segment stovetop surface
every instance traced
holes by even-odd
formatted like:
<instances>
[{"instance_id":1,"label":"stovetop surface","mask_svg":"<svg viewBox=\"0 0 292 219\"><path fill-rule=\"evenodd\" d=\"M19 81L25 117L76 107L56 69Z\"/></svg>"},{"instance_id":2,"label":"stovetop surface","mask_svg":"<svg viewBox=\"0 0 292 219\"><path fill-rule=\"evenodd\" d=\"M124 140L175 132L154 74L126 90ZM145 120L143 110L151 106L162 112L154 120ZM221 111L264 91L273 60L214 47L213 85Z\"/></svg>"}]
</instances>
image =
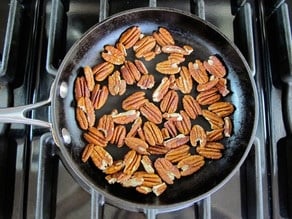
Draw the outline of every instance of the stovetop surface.
<instances>
[{"instance_id":1,"label":"stovetop surface","mask_svg":"<svg viewBox=\"0 0 292 219\"><path fill-rule=\"evenodd\" d=\"M210 0L178 1L168 0L146 1L132 0L128 1L64 0L31 1L21 0L10 0L0 2L0 46L1 56L0 89L1 107L16 106L37 102L48 98L50 88L62 60L73 43L80 38L85 31L98 22L115 13L132 8L152 6L177 8L197 15L218 27L223 33L239 47L249 64L256 82L259 96L260 112L257 134L248 157L238 172L220 189L209 197L187 208L168 213L158 214L157 218L284 218L289 218L291 208L285 195L286 178L278 180L278 167L277 146L279 139L287 135L283 121L281 104L282 84L279 80L276 70L285 63L289 63L291 44L275 44L273 41L281 39L275 32L281 32L283 28L288 28L280 21L291 7L288 1L222 1ZM12 218L97 218L101 215L104 219L119 218L145 218L144 212L131 212L123 210L106 202L101 208L96 202L103 203L104 199L87 192L71 177L63 165L57 148L48 129L18 124L0 124L0 131L0 176L0 193L0 217ZM27 113L27 117L50 121L50 107L46 107ZM274 59L280 54L285 58ZM290 69L288 65L279 69ZM281 174L285 173L285 167ZM285 29L284 33L290 32Z\"/></svg>"}]
</instances>

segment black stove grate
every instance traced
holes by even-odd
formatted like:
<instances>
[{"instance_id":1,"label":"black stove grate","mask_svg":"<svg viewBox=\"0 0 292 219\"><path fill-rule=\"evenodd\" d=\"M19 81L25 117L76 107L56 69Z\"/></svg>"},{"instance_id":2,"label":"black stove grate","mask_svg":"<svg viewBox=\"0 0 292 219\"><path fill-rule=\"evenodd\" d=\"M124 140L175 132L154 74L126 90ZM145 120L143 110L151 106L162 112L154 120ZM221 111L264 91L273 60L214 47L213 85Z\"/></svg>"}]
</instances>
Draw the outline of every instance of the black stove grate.
<instances>
[{"instance_id":1,"label":"black stove grate","mask_svg":"<svg viewBox=\"0 0 292 219\"><path fill-rule=\"evenodd\" d=\"M18 0L0 2L1 19L0 46L1 51L0 80L0 107L17 106L41 101L48 98L50 88L62 60L73 43L80 38L85 31L97 22L101 21L109 16L124 10L140 7L172 7L193 13L217 26L221 31L237 45L249 64L257 85L260 105L259 122L255 140L246 161L230 181L215 193L203 200L188 207L170 212L149 211L145 212L130 212L111 205L99 194L85 192L71 177L62 164L58 149L47 129L14 124L0 126L0 171L1 180L0 187L0 217L9 218L128 218L157 218L161 219L186 218L285 218L291 217L291 196L286 192L289 186L287 175L287 162L278 163L279 155L285 154L278 146L281 138L287 135L282 115L281 100L283 83L279 77L278 71L283 69L291 73L291 34L289 16L289 4L284 1L242 0L233 1L199 0L184 0L180 1L168 0L129 0L125 1L111 0L36 0L32 1ZM50 107L46 107L27 115L32 118L50 121ZM282 18L288 18L284 23ZM278 164L281 169L278 173ZM285 42L280 44L274 42Z\"/></svg>"}]
</instances>

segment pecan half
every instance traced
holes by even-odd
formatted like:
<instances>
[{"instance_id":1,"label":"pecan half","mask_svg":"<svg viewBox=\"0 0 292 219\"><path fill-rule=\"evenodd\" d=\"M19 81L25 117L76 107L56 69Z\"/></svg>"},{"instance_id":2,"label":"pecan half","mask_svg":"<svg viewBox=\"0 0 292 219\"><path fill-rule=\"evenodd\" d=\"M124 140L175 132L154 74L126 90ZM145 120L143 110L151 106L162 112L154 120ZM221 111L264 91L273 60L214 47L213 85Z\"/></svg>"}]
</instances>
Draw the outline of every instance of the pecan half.
<instances>
[{"instance_id":1,"label":"pecan half","mask_svg":"<svg viewBox=\"0 0 292 219\"><path fill-rule=\"evenodd\" d=\"M141 155L139 154L134 150L131 150L125 154L124 159L125 166L123 172L124 173L131 176L135 171L139 168L141 159Z\"/></svg>"},{"instance_id":2,"label":"pecan half","mask_svg":"<svg viewBox=\"0 0 292 219\"><path fill-rule=\"evenodd\" d=\"M139 81L141 77L141 74L134 63L130 61L125 61L125 63L120 69L121 72L123 77L127 84L132 85L137 81Z\"/></svg>"},{"instance_id":3,"label":"pecan half","mask_svg":"<svg viewBox=\"0 0 292 219\"><path fill-rule=\"evenodd\" d=\"M108 62L102 62L102 63L95 65L92 69L92 71L94 75L96 81L102 81L106 79L113 71L114 69L114 65L112 63Z\"/></svg>"},{"instance_id":4,"label":"pecan half","mask_svg":"<svg viewBox=\"0 0 292 219\"><path fill-rule=\"evenodd\" d=\"M102 132L98 130L98 129L94 127L92 127L88 128L88 131L83 134L84 139L89 143L102 147L106 147L108 142Z\"/></svg>"},{"instance_id":5,"label":"pecan half","mask_svg":"<svg viewBox=\"0 0 292 219\"><path fill-rule=\"evenodd\" d=\"M145 155L143 155L141 161L142 166L143 164L144 170L148 173L154 173L155 171L153 167L153 165L151 159L150 160L149 156Z\"/></svg>"},{"instance_id":6,"label":"pecan half","mask_svg":"<svg viewBox=\"0 0 292 219\"><path fill-rule=\"evenodd\" d=\"M210 148L219 150L223 150L225 148L223 144L219 142L206 142L208 143L204 146L207 148Z\"/></svg>"},{"instance_id":7,"label":"pecan half","mask_svg":"<svg viewBox=\"0 0 292 219\"><path fill-rule=\"evenodd\" d=\"M179 67L177 63L174 63L170 60L167 60L157 63L155 69L159 72L163 74L171 75L179 73L181 69L181 67Z\"/></svg>"},{"instance_id":8,"label":"pecan half","mask_svg":"<svg viewBox=\"0 0 292 219\"><path fill-rule=\"evenodd\" d=\"M153 173L148 173L144 171L139 171L135 172L133 176L138 177L140 177L144 179L143 183L140 185L148 187L152 187L156 185L161 184L162 182L161 178L157 174Z\"/></svg>"},{"instance_id":9,"label":"pecan half","mask_svg":"<svg viewBox=\"0 0 292 219\"><path fill-rule=\"evenodd\" d=\"M144 53L143 56L146 61L150 61L156 57L156 53L154 51L151 51Z\"/></svg>"},{"instance_id":10,"label":"pecan half","mask_svg":"<svg viewBox=\"0 0 292 219\"><path fill-rule=\"evenodd\" d=\"M147 152L148 144L146 142L139 138L131 137L126 137L125 140L125 144L130 148L136 151L140 154L143 154L148 155L149 153Z\"/></svg>"},{"instance_id":11,"label":"pecan half","mask_svg":"<svg viewBox=\"0 0 292 219\"><path fill-rule=\"evenodd\" d=\"M223 118L224 117L228 116L233 113L234 109L234 106L229 102L218 102L211 104L208 108L208 110L213 112L217 114L218 116Z\"/></svg>"},{"instance_id":12,"label":"pecan half","mask_svg":"<svg viewBox=\"0 0 292 219\"><path fill-rule=\"evenodd\" d=\"M94 146L93 150L90 156L95 166L99 168L101 170L105 170L107 167L112 165L113 163L113 159L111 155L102 147L98 146Z\"/></svg>"},{"instance_id":13,"label":"pecan half","mask_svg":"<svg viewBox=\"0 0 292 219\"><path fill-rule=\"evenodd\" d=\"M201 106L199 105L198 101L197 101L190 95L186 95L183 97L182 104L183 102L183 107L188 116L192 119L195 119L197 116L202 114Z\"/></svg>"},{"instance_id":14,"label":"pecan half","mask_svg":"<svg viewBox=\"0 0 292 219\"><path fill-rule=\"evenodd\" d=\"M122 147L124 144L124 140L126 136L126 127L122 125L119 125L115 127L112 137L110 140L111 145L112 144L116 144L118 148L119 147Z\"/></svg>"},{"instance_id":15,"label":"pecan half","mask_svg":"<svg viewBox=\"0 0 292 219\"><path fill-rule=\"evenodd\" d=\"M188 135L190 133L191 127L191 122L190 118L184 110L181 110L180 113L181 117L182 115L182 119L181 121L177 121L174 123L176 127L179 132L185 135Z\"/></svg>"},{"instance_id":16,"label":"pecan half","mask_svg":"<svg viewBox=\"0 0 292 219\"><path fill-rule=\"evenodd\" d=\"M144 74L148 74L149 73L148 70L144 64L141 60L135 59L134 62L137 68L140 72L140 73Z\"/></svg>"},{"instance_id":17,"label":"pecan half","mask_svg":"<svg viewBox=\"0 0 292 219\"><path fill-rule=\"evenodd\" d=\"M168 134L169 133L171 137L173 137L177 136L177 130L175 125L175 121L169 120L164 123L164 127L168 130Z\"/></svg>"},{"instance_id":18,"label":"pecan half","mask_svg":"<svg viewBox=\"0 0 292 219\"><path fill-rule=\"evenodd\" d=\"M182 121L183 118L182 117L179 113L165 113L161 116L164 116L162 117L169 121L171 120L172 121Z\"/></svg>"},{"instance_id":19,"label":"pecan half","mask_svg":"<svg viewBox=\"0 0 292 219\"><path fill-rule=\"evenodd\" d=\"M218 57L214 55L209 57L208 61L204 61L204 66L208 72L209 72L216 77L221 78L225 76L226 74L226 70L223 64L219 59Z\"/></svg>"},{"instance_id":20,"label":"pecan half","mask_svg":"<svg viewBox=\"0 0 292 219\"><path fill-rule=\"evenodd\" d=\"M120 95L120 96L124 94L126 90L126 81L121 79L119 71L115 71L112 75L108 77L108 89L111 95L116 96L116 95Z\"/></svg>"},{"instance_id":21,"label":"pecan half","mask_svg":"<svg viewBox=\"0 0 292 219\"><path fill-rule=\"evenodd\" d=\"M196 98L196 100L200 103L198 104L205 105L209 105L214 103L220 100L221 96L221 95L217 93L218 89L215 87L214 87L210 89L199 93Z\"/></svg>"},{"instance_id":22,"label":"pecan half","mask_svg":"<svg viewBox=\"0 0 292 219\"><path fill-rule=\"evenodd\" d=\"M128 111L120 113L112 113L111 116L113 119L114 123L119 124L128 124L134 121L140 116L140 112L135 110L128 110Z\"/></svg>"},{"instance_id":23,"label":"pecan half","mask_svg":"<svg viewBox=\"0 0 292 219\"><path fill-rule=\"evenodd\" d=\"M141 33L140 27L136 26L134 26L129 28L124 32L122 33L119 39L119 42L123 44L127 50L128 49L130 48L139 40Z\"/></svg>"},{"instance_id":24,"label":"pecan half","mask_svg":"<svg viewBox=\"0 0 292 219\"><path fill-rule=\"evenodd\" d=\"M174 39L170 32L165 28L164 27L160 27L158 30L158 32L154 32L153 35L153 36L157 42L160 46L170 45L174 45L175 43Z\"/></svg>"},{"instance_id":25,"label":"pecan half","mask_svg":"<svg viewBox=\"0 0 292 219\"><path fill-rule=\"evenodd\" d=\"M176 91L172 90L169 90L165 95L160 103L160 108L162 113L163 112L174 113L177 109L178 105L179 97Z\"/></svg>"},{"instance_id":26,"label":"pecan half","mask_svg":"<svg viewBox=\"0 0 292 219\"><path fill-rule=\"evenodd\" d=\"M88 124L88 127L92 127L95 123L95 119L96 119L95 115L94 108L93 104L89 98L85 97L81 97L77 102L77 107L83 111L86 115L87 120ZM80 120L85 116L80 114L82 113L78 112L79 117L80 115ZM82 120L84 124L85 126L84 120Z\"/></svg>"},{"instance_id":27,"label":"pecan half","mask_svg":"<svg viewBox=\"0 0 292 219\"><path fill-rule=\"evenodd\" d=\"M160 102L167 92L169 88L170 82L168 78L169 77L163 77L160 84L158 86L154 91L152 95L152 98L154 102Z\"/></svg>"},{"instance_id":28,"label":"pecan half","mask_svg":"<svg viewBox=\"0 0 292 219\"><path fill-rule=\"evenodd\" d=\"M140 129L142 124L142 120L141 117L138 117L134 122L131 127L131 128L127 134L127 137L133 137L137 134L138 130L139 129Z\"/></svg>"},{"instance_id":29,"label":"pecan half","mask_svg":"<svg viewBox=\"0 0 292 219\"><path fill-rule=\"evenodd\" d=\"M148 143L148 144L153 146L157 144L162 144L163 142L163 137L161 132L158 126L153 123L153 122L148 121L144 123L143 131L144 131L145 138Z\"/></svg>"},{"instance_id":30,"label":"pecan half","mask_svg":"<svg viewBox=\"0 0 292 219\"><path fill-rule=\"evenodd\" d=\"M119 171L117 172L106 176L105 178L109 184L113 184L117 182L120 183L122 183L126 181L131 178L131 175L127 174L126 175L123 171Z\"/></svg>"},{"instance_id":31,"label":"pecan half","mask_svg":"<svg viewBox=\"0 0 292 219\"><path fill-rule=\"evenodd\" d=\"M170 150L165 154L165 158L171 162L174 163L176 163L180 161L185 158L190 156L190 146L186 145L182 145L178 147Z\"/></svg>"},{"instance_id":32,"label":"pecan half","mask_svg":"<svg viewBox=\"0 0 292 219\"><path fill-rule=\"evenodd\" d=\"M204 91L210 90L212 88L216 86L219 80L220 79L216 78L207 82L206 83L198 84L197 89L197 91L201 92Z\"/></svg>"},{"instance_id":33,"label":"pecan half","mask_svg":"<svg viewBox=\"0 0 292 219\"><path fill-rule=\"evenodd\" d=\"M80 128L84 130L87 130L89 126L88 123L87 117L84 111L79 108L76 108L76 119Z\"/></svg>"},{"instance_id":34,"label":"pecan half","mask_svg":"<svg viewBox=\"0 0 292 219\"><path fill-rule=\"evenodd\" d=\"M205 164L204 157L199 155L192 155L190 156L185 158L180 161L177 165L178 168L181 169L181 173L180 171L181 176L187 176L192 174L196 172Z\"/></svg>"},{"instance_id":35,"label":"pecan half","mask_svg":"<svg viewBox=\"0 0 292 219\"><path fill-rule=\"evenodd\" d=\"M153 155L162 155L168 152L169 150L169 148L168 148L163 145L158 145L152 146L150 145L148 149L148 152Z\"/></svg>"},{"instance_id":36,"label":"pecan half","mask_svg":"<svg viewBox=\"0 0 292 219\"><path fill-rule=\"evenodd\" d=\"M88 89L91 91L93 90L95 84L94 79L93 72L90 66L84 66L83 68L85 77L87 84Z\"/></svg>"},{"instance_id":37,"label":"pecan half","mask_svg":"<svg viewBox=\"0 0 292 219\"><path fill-rule=\"evenodd\" d=\"M180 91L184 94L186 94L190 93L193 87L193 81L189 71L188 72L188 68L182 65L180 73L180 77L176 79L176 85Z\"/></svg>"},{"instance_id":38,"label":"pecan half","mask_svg":"<svg viewBox=\"0 0 292 219\"><path fill-rule=\"evenodd\" d=\"M75 99L76 101L81 97L90 97L90 91L87 85L85 77L81 76L83 77L77 77L75 81L74 88Z\"/></svg>"},{"instance_id":39,"label":"pecan half","mask_svg":"<svg viewBox=\"0 0 292 219\"><path fill-rule=\"evenodd\" d=\"M159 158L154 162L154 166L158 174L161 178L164 181L168 184L173 184L173 182L175 178L179 179L181 176L179 171L171 162L164 158Z\"/></svg>"},{"instance_id":40,"label":"pecan half","mask_svg":"<svg viewBox=\"0 0 292 219\"><path fill-rule=\"evenodd\" d=\"M172 53L168 56L168 60L172 62L173 63L175 63L179 64L185 61L185 58L183 54L179 53Z\"/></svg>"},{"instance_id":41,"label":"pecan half","mask_svg":"<svg viewBox=\"0 0 292 219\"><path fill-rule=\"evenodd\" d=\"M151 191L152 193L152 188L144 186L137 186L135 189L136 191L140 193L145 194L145 195L150 193Z\"/></svg>"},{"instance_id":42,"label":"pecan half","mask_svg":"<svg viewBox=\"0 0 292 219\"><path fill-rule=\"evenodd\" d=\"M202 147L204 147L206 145L207 141L207 136L205 130L199 125L194 125L191 130L190 133L190 141L192 146L196 146L198 145Z\"/></svg>"},{"instance_id":43,"label":"pecan half","mask_svg":"<svg viewBox=\"0 0 292 219\"><path fill-rule=\"evenodd\" d=\"M160 196L167 188L167 185L164 183L163 183L153 186L152 190L153 192L156 196Z\"/></svg>"},{"instance_id":44,"label":"pecan half","mask_svg":"<svg viewBox=\"0 0 292 219\"><path fill-rule=\"evenodd\" d=\"M224 78L219 78L218 83L216 85L217 88L219 93L224 97L228 95L230 92L227 87L227 80Z\"/></svg>"},{"instance_id":45,"label":"pecan half","mask_svg":"<svg viewBox=\"0 0 292 219\"><path fill-rule=\"evenodd\" d=\"M220 150L218 149L209 148L205 147L197 147L196 149L197 153L206 158L211 159L220 159L222 156L222 154Z\"/></svg>"},{"instance_id":46,"label":"pecan half","mask_svg":"<svg viewBox=\"0 0 292 219\"><path fill-rule=\"evenodd\" d=\"M233 128L232 122L230 118L231 117L225 117L224 120L224 136L226 137L230 137L232 132L232 128Z\"/></svg>"},{"instance_id":47,"label":"pecan half","mask_svg":"<svg viewBox=\"0 0 292 219\"><path fill-rule=\"evenodd\" d=\"M216 114L208 110L202 110L202 114L204 118L208 121L211 126L211 129L219 129L223 128L224 124L224 123L223 119Z\"/></svg>"},{"instance_id":48,"label":"pecan half","mask_svg":"<svg viewBox=\"0 0 292 219\"><path fill-rule=\"evenodd\" d=\"M211 131L207 131L206 133L207 135L207 141L218 141L222 139L223 139L224 135L223 137L223 129L215 129Z\"/></svg>"},{"instance_id":49,"label":"pecan half","mask_svg":"<svg viewBox=\"0 0 292 219\"><path fill-rule=\"evenodd\" d=\"M162 45L162 49L161 47L163 53L175 53L185 55L189 55L189 52L187 51L183 48L179 46L175 45L164 45L163 47Z\"/></svg>"},{"instance_id":50,"label":"pecan half","mask_svg":"<svg viewBox=\"0 0 292 219\"><path fill-rule=\"evenodd\" d=\"M205 68L203 64L200 60L195 60L195 62L194 63L190 62L188 64L188 68L191 75L196 82L200 84L203 84L208 82L209 78Z\"/></svg>"},{"instance_id":51,"label":"pecan half","mask_svg":"<svg viewBox=\"0 0 292 219\"><path fill-rule=\"evenodd\" d=\"M153 75L149 74L145 74L144 76L143 74L137 84L137 86L141 88L142 89L150 89L154 86L155 82L155 79Z\"/></svg>"},{"instance_id":52,"label":"pecan half","mask_svg":"<svg viewBox=\"0 0 292 219\"><path fill-rule=\"evenodd\" d=\"M96 84L91 94L90 98L93 104L94 108L94 109L98 109L102 108L105 104L108 98L109 91L108 90L107 86L103 85L101 89L99 84Z\"/></svg>"},{"instance_id":53,"label":"pecan half","mask_svg":"<svg viewBox=\"0 0 292 219\"><path fill-rule=\"evenodd\" d=\"M146 36L137 41L133 47L133 50L135 51L135 55L138 59L139 58L146 56L144 55L151 51L155 47L156 43L156 41L153 36Z\"/></svg>"},{"instance_id":54,"label":"pecan half","mask_svg":"<svg viewBox=\"0 0 292 219\"><path fill-rule=\"evenodd\" d=\"M104 169L103 172L107 174L112 174L116 173L124 168L125 164L123 160L117 160L113 162L113 164Z\"/></svg>"},{"instance_id":55,"label":"pecan half","mask_svg":"<svg viewBox=\"0 0 292 219\"><path fill-rule=\"evenodd\" d=\"M170 149L176 148L187 143L190 139L190 137L188 136L182 135L184 134L180 134L166 141L163 142L164 146Z\"/></svg>"},{"instance_id":56,"label":"pecan half","mask_svg":"<svg viewBox=\"0 0 292 219\"><path fill-rule=\"evenodd\" d=\"M131 176L129 179L125 180L121 183L123 187L134 187L141 186L143 184L144 180L142 177Z\"/></svg>"},{"instance_id":57,"label":"pecan half","mask_svg":"<svg viewBox=\"0 0 292 219\"><path fill-rule=\"evenodd\" d=\"M160 124L162 121L162 114L159 108L154 104L150 102L146 102L140 109L141 114L145 117L150 121L156 124Z\"/></svg>"},{"instance_id":58,"label":"pecan half","mask_svg":"<svg viewBox=\"0 0 292 219\"><path fill-rule=\"evenodd\" d=\"M97 129L102 132L103 132L104 135L107 141L108 141L112 138L114 131L114 123L112 117L109 115L103 115L99 120L98 122Z\"/></svg>"},{"instance_id":59,"label":"pecan half","mask_svg":"<svg viewBox=\"0 0 292 219\"><path fill-rule=\"evenodd\" d=\"M109 45L108 45L104 47L104 51L101 54L102 58L106 61L111 63L115 65L122 65L125 61L125 57L122 51L121 51L113 46Z\"/></svg>"},{"instance_id":60,"label":"pecan half","mask_svg":"<svg viewBox=\"0 0 292 219\"><path fill-rule=\"evenodd\" d=\"M94 144L87 144L84 149L82 153L82 159L81 157L82 162L85 162L83 163L87 162L90 157L92 153L94 148Z\"/></svg>"},{"instance_id":61,"label":"pecan half","mask_svg":"<svg viewBox=\"0 0 292 219\"><path fill-rule=\"evenodd\" d=\"M123 100L122 104L122 108L125 110L138 110L142 106L148 101L145 97L145 92L141 91L137 91L132 94L125 99Z\"/></svg>"}]
</instances>

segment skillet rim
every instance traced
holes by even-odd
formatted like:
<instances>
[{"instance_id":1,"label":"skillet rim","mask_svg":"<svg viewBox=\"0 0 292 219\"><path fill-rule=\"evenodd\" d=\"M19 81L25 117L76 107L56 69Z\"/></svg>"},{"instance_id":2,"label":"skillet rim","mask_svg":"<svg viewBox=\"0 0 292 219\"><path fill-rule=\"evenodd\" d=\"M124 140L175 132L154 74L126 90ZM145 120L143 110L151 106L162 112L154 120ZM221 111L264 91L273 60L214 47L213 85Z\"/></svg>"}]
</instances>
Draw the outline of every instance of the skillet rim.
<instances>
[{"instance_id":1,"label":"skillet rim","mask_svg":"<svg viewBox=\"0 0 292 219\"><path fill-rule=\"evenodd\" d=\"M56 119L56 111L52 110L52 125L53 129L56 134L55 138L60 145L62 162L73 177L84 189L91 193L93 192L97 192L103 195L106 200L115 205L122 208L137 211L148 209L155 209L162 213L162 212L173 211L181 209L191 205L196 202L214 193L229 181L231 177L235 174L242 165L246 158L250 150L255 138L258 123L259 109L258 97L256 85L249 66L245 58L235 44L228 38L214 25L189 12L182 11L182 10L165 7L141 7L120 12L113 15L102 21L95 24L82 35L81 38L76 41L68 51L61 64L58 69L53 89L52 108L56 109L57 98L59 98L60 77L62 76L63 70L66 65L67 64L72 52L78 49L80 42L87 37L92 32L100 26L118 17L131 13L144 13L148 11L168 12L178 14L181 16L186 16L197 21L202 23L206 26L214 31L226 40L227 43L231 46L242 61L248 75L249 81L253 90L254 98L254 121L250 138L245 150L239 161L225 178L210 190L200 195L187 200L172 204L162 204L156 205L155 203L151 204L145 204L135 203L115 196L99 188L93 183L78 169L79 165L77 165L71 157L67 150L60 130L55 130L59 123Z\"/></svg>"}]
</instances>

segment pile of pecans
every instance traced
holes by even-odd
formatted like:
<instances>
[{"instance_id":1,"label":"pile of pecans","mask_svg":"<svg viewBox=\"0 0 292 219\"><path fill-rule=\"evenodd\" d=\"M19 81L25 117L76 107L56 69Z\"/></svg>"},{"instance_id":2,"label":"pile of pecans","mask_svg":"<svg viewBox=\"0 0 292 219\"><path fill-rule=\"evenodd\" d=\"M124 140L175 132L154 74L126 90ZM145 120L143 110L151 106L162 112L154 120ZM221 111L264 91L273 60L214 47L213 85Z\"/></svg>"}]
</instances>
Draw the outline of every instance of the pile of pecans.
<instances>
[{"instance_id":1,"label":"pile of pecans","mask_svg":"<svg viewBox=\"0 0 292 219\"><path fill-rule=\"evenodd\" d=\"M186 61L193 52L193 48L188 45L181 46L175 45L175 41L171 33L165 27L160 27L150 35L144 35L138 26L132 26L123 32L115 45L106 45L100 55L104 61L92 67L84 65L84 74L76 78L74 89L76 104L76 119L80 128L84 130L83 137L87 143L82 154L82 161L87 163L90 158L92 163L105 174L105 178L110 184L118 183L125 187L134 187L140 193L147 194L152 192L157 196L161 195L174 180L193 174L203 167L206 159L221 159L224 146L220 141L225 137L229 137L232 133L232 121L230 116L234 111L234 105L222 99L230 93L227 87L226 69L218 55L212 55L205 61L198 60ZM120 96L122 112L114 109L109 113L97 118L96 112L105 106L111 96ZM161 61L154 64L156 73L151 74L144 63L156 60L156 57L167 57ZM121 157L115 157L110 151L121 150L120 147L127 148ZM130 60L129 51L134 54L134 60ZM134 92L129 93L129 87L135 87Z\"/></svg>"}]
</instances>

